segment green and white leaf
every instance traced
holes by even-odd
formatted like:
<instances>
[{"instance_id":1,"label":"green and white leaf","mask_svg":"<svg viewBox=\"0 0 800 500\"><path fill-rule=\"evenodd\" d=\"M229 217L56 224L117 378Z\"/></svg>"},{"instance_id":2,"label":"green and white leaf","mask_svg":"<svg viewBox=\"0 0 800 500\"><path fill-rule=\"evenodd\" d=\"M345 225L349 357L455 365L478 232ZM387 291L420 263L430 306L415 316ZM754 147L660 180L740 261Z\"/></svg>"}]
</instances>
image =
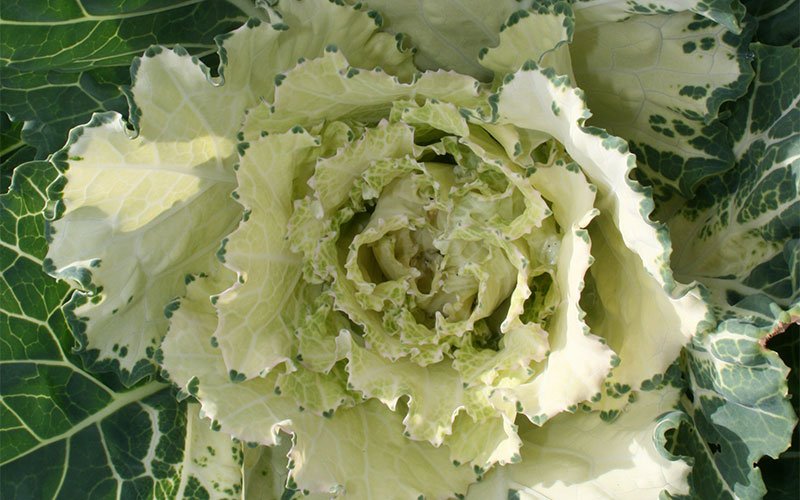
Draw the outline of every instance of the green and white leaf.
<instances>
[{"instance_id":1,"label":"green and white leaf","mask_svg":"<svg viewBox=\"0 0 800 500\"><path fill-rule=\"evenodd\" d=\"M739 319L723 321L715 332L695 337L683 354L682 360L689 397L682 397L682 406L689 416L680 426L671 440L670 448L673 453L691 458L694 463L690 481L694 498L723 498L760 499L767 493L758 468L753 466L765 455L774 458L789 447L797 418L788 397L786 380L789 370L774 351L763 346L772 328L759 328ZM800 310L794 310L795 322L800 316Z\"/></svg>"},{"instance_id":2,"label":"green and white leaf","mask_svg":"<svg viewBox=\"0 0 800 500\"><path fill-rule=\"evenodd\" d=\"M163 383L149 380L127 391L114 378L98 377L85 370L78 357L70 352L74 342L61 307L73 290L47 275L42 268L46 250L44 210L47 202L46 189L60 174L50 163L33 162L17 169L12 188L0 201L2 268L0 314L3 347L0 354L0 472L3 478L0 495L5 498L82 498L88 493L103 498L183 496L183 493L216 498L236 498L242 486L238 458L241 449L226 436L210 436L205 423L196 419L197 407L176 401L173 390Z\"/></svg>"},{"instance_id":3,"label":"green and white leaf","mask_svg":"<svg viewBox=\"0 0 800 500\"><path fill-rule=\"evenodd\" d=\"M796 78L800 56L798 49L753 44L756 57L756 77L747 98L736 103L727 124L736 139L735 149L736 163L732 170L705 183L695 197L668 223L677 246L672 262L679 279L700 281L707 287L719 315L723 317L744 317L762 327L769 327L781 314L774 310L775 305L784 310L797 306L800 294L797 268L800 261L800 134L800 79Z\"/></svg>"},{"instance_id":4,"label":"green and white leaf","mask_svg":"<svg viewBox=\"0 0 800 500\"><path fill-rule=\"evenodd\" d=\"M621 21L635 15L673 14L688 11L701 15L735 33L740 32L740 25L745 12L740 3L728 0L598 0L579 0L573 4L576 12L580 12L580 17L587 23L591 24Z\"/></svg>"},{"instance_id":5,"label":"green and white leaf","mask_svg":"<svg viewBox=\"0 0 800 500\"><path fill-rule=\"evenodd\" d=\"M639 160L639 178L655 188L655 197L663 202L674 197L676 192L689 199L700 183L731 168L733 161L730 138L725 127L714 120L723 101L737 98L745 92L752 75L746 53L750 35L747 29L742 35L735 35L722 26L689 11L667 15L636 15L619 22L591 22L582 18L582 11L576 8L575 34L570 49L577 85L585 91L593 116L588 122L626 139Z\"/></svg>"},{"instance_id":6,"label":"green and white leaf","mask_svg":"<svg viewBox=\"0 0 800 500\"><path fill-rule=\"evenodd\" d=\"M677 275L702 281L710 291L716 313L725 320L713 334L697 337L684 353L683 360L690 397L682 402L691 418L675 435L675 452L695 458L695 470L690 481L700 497L717 491L730 498L761 498L766 492L759 470L752 465L765 455L775 458L789 445L797 417L788 400L786 380L788 370L776 353L764 347L768 338L786 329L790 323L800 321L800 306L798 302L798 233L800 226L798 188L800 137L797 102L800 85L796 79L799 49L753 44L756 60L756 78L746 98L734 104L728 125L736 139L737 163L731 171L706 183L670 223L675 240L680 243L674 261Z\"/></svg>"}]
</instances>

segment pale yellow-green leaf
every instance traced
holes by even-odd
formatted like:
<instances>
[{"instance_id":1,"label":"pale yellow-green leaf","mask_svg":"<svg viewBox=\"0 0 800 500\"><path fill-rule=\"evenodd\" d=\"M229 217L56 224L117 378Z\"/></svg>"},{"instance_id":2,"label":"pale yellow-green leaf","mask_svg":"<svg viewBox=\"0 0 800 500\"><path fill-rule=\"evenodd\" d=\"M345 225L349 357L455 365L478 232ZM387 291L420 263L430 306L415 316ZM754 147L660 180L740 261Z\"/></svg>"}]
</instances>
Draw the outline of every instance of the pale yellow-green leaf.
<instances>
[{"instance_id":1,"label":"pale yellow-green leaf","mask_svg":"<svg viewBox=\"0 0 800 500\"><path fill-rule=\"evenodd\" d=\"M343 117L367 123L376 123L388 115L394 101L411 98L432 98L462 106L476 106L481 103L478 99L477 81L469 77L443 71L422 73L412 83L402 83L396 78L382 71L362 70L352 67L344 55L337 50L330 50L317 59L305 61L286 73L285 79L276 90L273 105L263 104L250 110L247 116L243 130L246 139L256 137L262 132L281 132L296 126L311 127L325 120L337 120Z\"/></svg>"},{"instance_id":2,"label":"pale yellow-green leaf","mask_svg":"<svg viewBox=\"0 0 800 500\"><path fill-rule=\"evenodd\" d=\"M162 309L166 303L183 292L185 274L205 271L210 266L220 239L231 229L239 211L229 198L235 182L227 159L235 149L232 142L207 132L186 140L150 141L142 135L132 140L120 115L104 115L82 129L78 140L69 146L70 163L62 199L65 209L63 216L52 224L52 240L48 254L58 277L72 279L91 291L89 300L73 311L86 328L81 332L83 348L97 352L98 363L114 362L126 381L131 382L146 374L141 367L150 360L168 325ZM175 56L176 72L194 72L203 84L208 84L196 67L185 68L177 63L184 60ZM165 61L149 59L146 67L156 66Z\"/></svg>"},{"instance_id":3,"label":"pale yellow-green leaf","mask_svg":"<svg viewBox=\"0 0 800 500\"><path fill-rule=\"evenodd\" d=\"M341 406L352 406L358 402L347 389L347 377L343 369L339 368L327 373L316 372L305 368L301 365L297 367L295 371L281 373L276 380L276 387L281 393L293 398L298 406L319 416L327 416Z\"/></svg>"},{"instance_id":4,"label":"pale yellow-green leaf","mask_svg":"<svg viewBox=\"0 0 800 500\"><path fill-rule=\"evenodd\" d=\"M478 467L484 470L489 470L492 466L496 467L516 461L519 457L519 453L522 442L517 433L517 428L509 416L501 414L476 419L465 413L461 413L456 418L453 424L453 433L445 439L445 444L451 449L451 458L460 463L469 463L474 467Z\"/></svg>"},{"instance_id":5,"label":"pale yellow-green leaf","mask_svg":"<svg viewBox=\"0 0 800 500\"><path fill-rule=\"evenodd\" d=\"M191 494L191 488L199 484L207 492L212 494L213 498L234 500L239 496L235 493L241 491L243 479L242 470L243 451L241 443L233 441L229 435L211 430L211 421L199 416L200 404L188 403L186 411L186 447L184 451L184 459L180 467L180 483L173 497L182 499L185 494Z\"/></svg>"},{"instance_id":6,"label":"pale yellow-green leaf","mask_svg":"<svg viewBox=\"0 0 800 500\"><path fill-rule=\"evenodd\" d=\"M445 500L466 492L467 486L477 478L469 466L456 466L451 462L449 450L444 446L436 448L425 442L413 441L403 436L403 426L400 413L391 411L377 401L371 400L352 408L339 411L330 419L315 417L298 425L296 444L289 455L295 466L292 476L300 488L316 492L326 492L346 498L377 500L392 498L423 498Z\"/></svg>"},{"instance_id":7,"label":"pale yellow-green leaf","mask_svg":"<svg viewBox=\"0 0 800 500\"><path fill-rule=\"evenodd\" d=\"M249 378L264 374L277 365L289 361L293 354L294 333L312 306L305 300L314 294L302 279L302 263L300 255L291 252L287 234L287 224L292 213L296 190L305 185L318 155L318 139L303 131L269 135L250 143L237 170L239 200L249 215L227 239L223 257L226 267L237 272L238 281L218 297L217 306L220 318L216 336L228 369Z\"/></svg>"},{"instance_id":8,"label":"pale yellow-green leaf","mask_svg":"<svg viewBox=\"0 0 800 500\"><path fill-rule=\"evenodd\" d=\"M217 314L208 297L221 289L233 274L218 264L213 275L207 278L197 278L188 286L186 297L181 300L177 310L173 310L169 331L161 346L163 367L172 382L179 386L183 391L196 397L201 403L201 416L214 420L222 431L243 441L269 445L275 445L279 430L290 424L292 418L300 413L294 400L286 396L277 395L274 390L276 374L271 372L268 378L259 377L236 383L232 381L219 349L211 343L217 324Z\"/></svg>"},{"instance_id":9,"label":"pale yellow-green leaf","mask_svg":"<svg viewBox=\"0 0 800 500\"><path fill-rule=\"evenodd\" d=\"M356 344L349 333L344 333L350 344L348 368L350 385L367 396L378 399L394 412L400 397L409 396L408 413L403 421L407 433L411 439L430 442L437 447L451 431L452 422L459 410L465 406L465 398L458 373L445 362L421 367L408 360L399 360L393 363Z\"/></svg>"},{"instance_id":10,"label":"pale yellow-green leaf","mask_svg":"<svg viewBox=\"0 0 800 500\"><path fill-rule=\"evenodd\" d=\"M674 495L688 493L687 477L691 466L673 457L668 457L657 441L663 432L662 415L672 410L677 403L679 390L671 386L660 390L643 393L638 402L632 405L612 424L603 421L596 412L558 415L541 427L523 423L520 433L523 441L520 463L493 469L482 482L473 484L467 496L467 500L479 500L491 498L505 498L510 490L516 490L520 499L530 500L546 498L563 499L583 498L617 500L659 499L664 490Z\"/></svg>"},{"instance_id":11,"label":"pale yellow-green leaf","mask_svg":"<svg viewBox=\"0 0 800 500\"><path fill-rule=\"evenodd\" d=\"M494 72L496 82L501 82L504 76L516 72L527 60L533 60L541 66L554 68L558 74L573 76L568 45L572 40L573 16L570 8L565 2L545 8L535 8L530 11L517 12L515 22L499 33L499 44L495 47L491 47L479 61L482 65Z\"/></svg>"}]
</instances>

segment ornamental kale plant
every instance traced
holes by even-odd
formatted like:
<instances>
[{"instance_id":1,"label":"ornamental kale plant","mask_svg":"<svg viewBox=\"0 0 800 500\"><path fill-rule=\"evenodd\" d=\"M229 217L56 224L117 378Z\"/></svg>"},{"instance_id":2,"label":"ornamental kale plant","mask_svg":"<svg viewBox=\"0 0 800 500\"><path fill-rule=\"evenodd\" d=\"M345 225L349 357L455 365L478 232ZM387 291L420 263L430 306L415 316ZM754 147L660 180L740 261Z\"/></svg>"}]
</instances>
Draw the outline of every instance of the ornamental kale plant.
<instances>
[{"instance_id":1,"label":"ornamental kale plant","mask_svg":"<svg viewBox=\"0 0 800 500\"><path fill-rule=\"evenodd\" d=\"M0 495L4 498L240 498L251 499L759 498L796 492L797 451L789 451L796 421L786 382L798 367L796 322L800 321L800 91L798 2L564 0L440 1L419 2L299 0L243 1L8 2L1 15L2 173L11 188L2 197L2 361L0 365Z\"/></svg>"}]
</instances>

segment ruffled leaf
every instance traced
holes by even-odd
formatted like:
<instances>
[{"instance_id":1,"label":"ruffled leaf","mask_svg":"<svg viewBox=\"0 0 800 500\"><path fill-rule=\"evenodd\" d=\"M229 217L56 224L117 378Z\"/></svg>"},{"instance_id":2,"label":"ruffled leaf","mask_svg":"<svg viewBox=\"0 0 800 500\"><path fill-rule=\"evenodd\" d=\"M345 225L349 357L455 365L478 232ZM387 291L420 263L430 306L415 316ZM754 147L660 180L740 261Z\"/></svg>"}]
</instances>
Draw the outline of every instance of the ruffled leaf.
<instances>
[{"instance_id":1,"label":"ruffled leaf","mask_svg":"<svg viewBox=\"0 0 800 500\"><path fill-rule=\"evenodd\" d=\"M589 270L596 285L587 299L577 293L583 289L582 273L573 277L569 287L587 309L587 323L593 332L605 338L621 360L609 384L635 390L644 381L665 372L694 333L708 327L709 311L697 291L678 287L672 277L668 262L670 247L664 228L653 224L646 217L652 206L642 187L628 176L635 163L633 158L621 140L599 130L583 126L588 115L580 93L571 88L564 77L556 77L552 70L540 71L530 62L500 89L497 104L498 121L551 134L559 140L597 190L595 205L601 212L589 226L589 234L597 259ZM591 372L599 385L605 376L600 367L590 368L583 362L564 360ZM659 321L654 325L653 316L640 315L639 308L626 303L640 304L645 298ZM576 236L572 241L588 256L588 241ZM636 272L635 278L619 283L619 276ZM647 335L630 335L634 324ZM588 358L597 362L603 355ZM520 101L529 104L524 108L519 106ZM579 273L571 268L569 273Z\"/></svg>"},{"instance_id":2,"label":"ruffled leaf","mask_svg":"<svg viewBox=\"0 0 800 500\"><path fill-rule=\"evenodd\" d=\"M54 240L48 257L55 275L75 282L81 289L70 304L71 316L88 363L97 369L117 371L129 385L153 372L152 357L168 325L160 310L173 297L183 295L185 275L207 271L223 236L231 231L242 211L228 196L235 186L233 166L238 160L237 135L246 110L263 97L271 97L277 82L274 76L292 67L300 57L315 57L323 53L326 46L316 38L319 30L332 32L327 44L341 42L354 60L364 60L375 51L386 52L387 69L409 76L409 63L388 35L374 33L375 25L365 13L322 0L288 3L303 13L310 3L331 16L315 15L301 21L294 31L253 21L221 39L222 85L210 79L206 68L179 46L174 51L155 46L134 63L134 84L130 91L132 123L139 133L132 139L119 115L97 115L91 124L78 129L58 159L64 162L64 178L50 194L59 204L51 234ZM344 22L354 29L372 26L356 36L341 28Z\"/></svg>"}]
</instances>

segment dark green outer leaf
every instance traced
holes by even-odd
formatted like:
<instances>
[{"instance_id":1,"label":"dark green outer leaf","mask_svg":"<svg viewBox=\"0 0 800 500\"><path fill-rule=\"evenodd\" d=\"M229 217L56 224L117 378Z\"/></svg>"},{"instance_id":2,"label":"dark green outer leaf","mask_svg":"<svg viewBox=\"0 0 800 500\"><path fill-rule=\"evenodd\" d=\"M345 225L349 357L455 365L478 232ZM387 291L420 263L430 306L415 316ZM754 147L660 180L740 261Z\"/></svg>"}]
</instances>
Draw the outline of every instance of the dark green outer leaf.
<instances>
[{"instance_id":1,"label":"dark green outer leaf","mask_svg":"<svg viewBox=\"0 0 800 500\"><path fill-rule=\"evenodd\" d=\"M20 136L23 124L21 122L13 123L5 112L0 112L0 193L6 193L10 187L12 174L15 167L23 163L34 159L36 152L34 148L28 145L22 140Z\"/></svg>"},{"instance_id":2,"label":"dark green outer leaf","mask_svg":"<svg viewBox=\"0 0 800 500\"><path fill-rule=\"evenodd\" d=\"M94 112L113 111L125 113L128 106L120 88L130 83L129 69L132 59L153 44L172 45L181 44L191 53L201 56L216 53L214 37L238 27L251 15L259 14L255 9L245 13L232 3L219 0L124 0L120 2L108 2L104 0L11 0L4 2L0 17L0 111L8 113L14 122L25 122L24 130L12 130L6 122L0 125L3 134L15 134L28 146L16 154L3 154L1 192L5 192L9 184L11 171L26 160L45 158L63 145L70 129L88 121ZM236 3L247 7L247 0Z\"/></svg>"},{"instance_id":3,"label":"dark green outer leaf","mask_svg":"<svg viewBox=\"0 0 800 500\"><path fill-rule=\"evenodd\" d=\"M52 71L28 72L7 68L0 73L0 99L3 109L18 123L22 121L29 123L21 132L20 139L40 152L50 153L63 146L69 130L78 124L88 121L93 113L113 110L122 113L127 111L127 103L119 85L130 80L128 67L111 67L76 72L64 72Z\"/></svg>"},{"instance_id":4,"label":"dark green outer leaf","mask_svg":"<svg viewBox=\"0 0 800 500\"><path fill-rule=\"evenodd\" d=\"M796 500L800 491L800 437L800 429L796 427L792 437L792 446L776 460L765 456L758 464L768 491L765 500ZM800 413L800 377L796 374L800 373L800 325L796 324L788 328L785 332L775 336L767 342L767 347L776 351L791 371L788 381L791 403L795 413Z\"/></svg>"},{"instance_id":5,"label":"dark green outer leaf","mask_svg":"<svg viewBox=\"0 0 800 500\"><path fill-rule=\"evenodd\" d=\"M800 1L796 0L743 0L748 12L758 20L758 27L756 38L760 43L778 46L790 46L797 47L800 43Z\"/></svg>"},{"instance_id":6,"label":"dark green outer leaf","mask_svg":"<svg viewBox=\"0 0 800 500\"><path fill-rule=\"evenodd\" d=\"M167 45L181 44L190 51L202 53L215 50L214 36L228 31L242 22L241 11L228 2L199 0L179 1L162 0L111 2L92 1L78 2L35 0L5 1L0 22L0 64L21 71L64 71L77 72L100 67L129 66L131 59L155 43Z\"/></svg>"}]
</instances>

